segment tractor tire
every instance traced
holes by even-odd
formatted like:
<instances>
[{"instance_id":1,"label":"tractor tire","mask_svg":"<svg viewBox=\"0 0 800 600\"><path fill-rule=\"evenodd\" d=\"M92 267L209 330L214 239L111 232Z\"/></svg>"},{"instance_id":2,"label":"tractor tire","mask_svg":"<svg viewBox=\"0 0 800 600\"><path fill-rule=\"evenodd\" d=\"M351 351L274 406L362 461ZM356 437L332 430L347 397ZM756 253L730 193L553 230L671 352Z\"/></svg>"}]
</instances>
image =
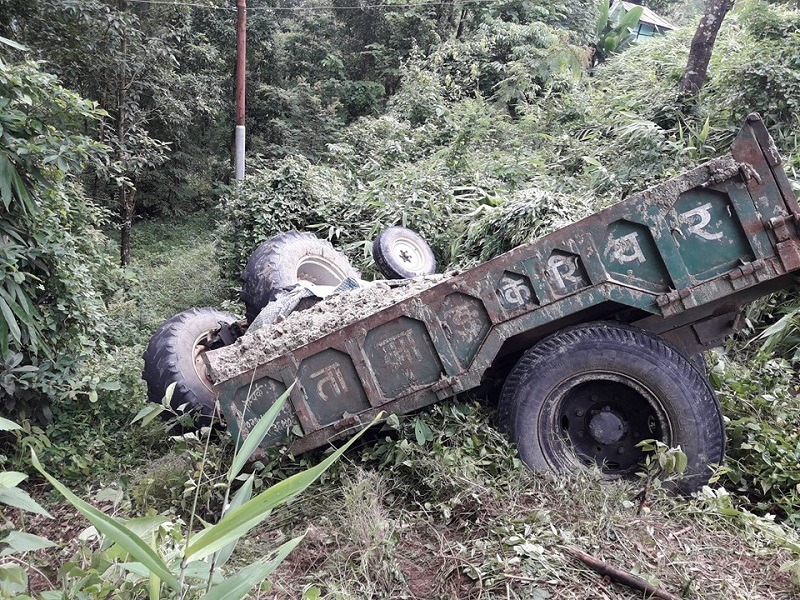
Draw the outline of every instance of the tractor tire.
<instances>
[{"instance_id":1,"label":"tractor tire","mask_svg":"<svg viewBox=\"0 0 800 600\"><path fill-rule=\"evenodd\" d=\"M645 439L656 439L672 447L680 446L689 461L686 469L673 488L680 493L692 493L707 483L712 473L710 467L723 461L725 443L722 413L717 399L705 376L676 348L653 334L620 323L594 322L564 329L539 342L524 354L506 380L498 406L498 421L517 445L520 458L533 472L570 473L595 464L608 479L634 476L644 457L637 444Z\"/></svg>"},{"instance_id":2,"label":"tractor tire","mask_svg":"<svg viewBox=\"0 0 800 600\"><path fill-rule=\"evenodd\" d=\"M320 285L337 286L347 278L360 279L360 274L351 265L347 258L328 242L305 232L291 231L274 236L262 243L251 255L240 277L242 284L240 298L246 308L246 318L249 324L257 317L260 311L280 293L295 286L301 280Z\"/></svg>"},{"instance_id":3,"label":"tractor tire","mask_svg":"<svg viewBox=\"0 0 800 600\"><path fill-rule=\"evenodd\" d=\"M160 404L171 384L176 384L170 401L171 408L178 413L191 413L197 427L208 425L214 414L216 397L211 384L206 377L200 355L207 349L199 343L207 333L225 324L230 324L237 320L234 315L211 308L191 308L172 317L163 323L151 338L144 354L144 367L142 378L147 382L148 400ZM171 417L164 412L165 419Z\"/></svg>"},{"instance_id":4,"label":"tractor tire","mask_svg":"<svg viewBox=\"0 0 800 600\"><path fill-rule=\"evenodd\" d=\"M425 240L415 231L402 227L389 227L380 233L377 238L373 241L372 252L378 270L389 279L403 279L426 275L433 275L436 271L437 265L433 252Z\"/></svg>"}]
</instances>

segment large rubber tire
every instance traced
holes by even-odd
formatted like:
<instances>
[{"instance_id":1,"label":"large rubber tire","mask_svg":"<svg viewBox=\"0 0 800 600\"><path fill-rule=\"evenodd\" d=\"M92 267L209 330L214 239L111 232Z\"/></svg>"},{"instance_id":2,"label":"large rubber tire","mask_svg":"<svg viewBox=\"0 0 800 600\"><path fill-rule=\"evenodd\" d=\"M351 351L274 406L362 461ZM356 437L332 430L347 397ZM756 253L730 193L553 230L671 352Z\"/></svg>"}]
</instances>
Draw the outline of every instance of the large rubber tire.
<instances>
[{"instance_id":1,"label":"large rubber tire","mask_svg":"<svg viewBox=\"0 0 800 600\"><path fill-rule=\"evenodd\" d=\"M191 308L172 317L160 325L150 340L144 355L144 367L142 378L147 382L148 398L151 402L161 403L169 386L176 383L170 403L174 411L192 413L197 426L208 425L214 412L216 396L210 382L206 379L200 354L206 349L199 342L205 334L223 324L233 323L237 319L234 315L211 308ZM165 414L166 419L172 415Z\"/></svg>"},{"instance_id":2,"label":"large rubber tire","mask_svg":"<svg viewBox=\"0 0 800 600\"><path fill-rule=\"evenodd\" d=\"M389 227L380 233L373 242L372 253L378 270L389 279L403 279L432 274L436 272L437 265L433 252L425 240L417 233L412 230L402 227Z\"/></svg>"},{"instance_id":3,"label":"large rubber tire","mask_svg":"<svg viewBox=\"0 0 800 600\"><path fill-rule=\"evenodd\" d=\"M275 299L280 292L293 287L300 279L319 285L336 286L349 277L359 279L360 275L351 265L346 257L335 249L328 241L322 240L309 233L303 232L291 231L274 236L262 243L251 255L240 277L242 284L240 298L245 305L247 322L251 323L258 315L262 308Z\"/></svg>"},{"instance_id":4,"label":"large rubber tire","mask_svg":"<svg viewBox=\"0 0 800 600\"><path fill-rule=\"evenodd\" d=\"M707 483L711 474L710 466L723 461L725 441L722 414L718 401L706 378L675 347L648 332L618 323L595 322L564 329L541 341L524 354L505 381L498 408L498 420L517 444L520 458L534 472L573 473L587 466L598 465L608 478L632 477L638 469L644 454L635 445L645 439L657 439L672 447L680 446L687 456L688 464L683 476L675 485L676 491L689 494Z\"/></svg>"}]
</instances>

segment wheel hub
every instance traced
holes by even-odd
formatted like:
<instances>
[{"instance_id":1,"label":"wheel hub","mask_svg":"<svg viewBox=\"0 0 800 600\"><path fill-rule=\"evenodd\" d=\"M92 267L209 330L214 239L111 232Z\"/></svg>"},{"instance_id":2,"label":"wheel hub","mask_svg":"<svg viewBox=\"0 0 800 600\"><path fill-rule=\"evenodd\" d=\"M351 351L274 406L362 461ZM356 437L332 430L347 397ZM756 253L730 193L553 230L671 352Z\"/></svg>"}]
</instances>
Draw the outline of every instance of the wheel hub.
<instances>
[{"instance_id":1,"label":"wheel hub","mask_svg":"<svg viewBox=\"0 0 800 600\"><path fill-rule=\"evenodd\" d=\"M559 395L558 408L554 415L560 436L554 439L567 459L600 466L604 472L610 475L629 475L636 469L643 455L637 444L645 439L662 439L668 430L656 402L647 390L627 377L606 372L602 373L588 373L564 382Z\"/></svg>"},{"instance_id":2,"label":"wheel hub","mask_svg":"<svg viewBox=\"0 0 800 600\"><path fill-rule=\"evenodd\" d=\"M392 250L397 259L403 263L406 268L413 272L420 271L424 266L424 256L420 249L411 240L403 239L397 239L393 245Z\"/></svg>"},{"instance_id":3,"label":"wheel hub","mask_svg":"<svg viewBox=\"0 0 800 600\"><path fill-rule=\"evenodd\" d=\"M588 428L591 436L596 441L602 444L611 444L616 443L623 439L627 433L627 424L623 418L616 411L612 411L610 407L606 406L600 411L591 417Z\"/></svg>"}]
</instances>

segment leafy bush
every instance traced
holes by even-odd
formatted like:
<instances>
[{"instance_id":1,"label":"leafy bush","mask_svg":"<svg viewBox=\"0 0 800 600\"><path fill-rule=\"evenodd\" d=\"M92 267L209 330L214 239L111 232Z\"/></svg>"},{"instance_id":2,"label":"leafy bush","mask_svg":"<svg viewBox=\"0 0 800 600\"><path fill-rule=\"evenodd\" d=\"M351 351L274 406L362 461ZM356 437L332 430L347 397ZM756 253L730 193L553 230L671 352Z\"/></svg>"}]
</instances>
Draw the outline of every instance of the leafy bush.
<instances>
[{"instance_id":1,"label":"leafy bush","mask_svg":"<svg viewBox=\"0 0 800 600\"><path fill-rule=\"evenodd\" d=\"M117 274L102 249L106 239L99 231L104 215L84 194L75 174L88 162L102 168L107 149L79 133L83 120L93 121L101 115L95 106L60 86L55 78L42 72L33 63L9 64L0 58L0 193L5 211L0 216L0 235L4 259L0 265L0 387L0 397L6 410L15 412L21 419L32 417L45 421L50 415L49 402L71 400L96 393L83 374L89 361L103 352L105 306L102 296L114 282Z\"/></svg>"},{"instance_id":2,"label":"leafy bush","mask_svg":"<svg viewBox=\"0 0 800 600\"><path fill-rule=\"evenodd\" d=\"M711 380L716 385L726 419L727 449L727 484L748 499L754 509L760 512L776 513L796 524L800 522L800 399L800 385L793 376L793 370L785 360L760 353L748 358L747 363L729 361L721 357L712 369Z\"/></svg>"},{"instance_id":3,"label":"leafy bush","mask_svg":"<svg viewBox=\"0 0 800 600\"><path fill-rule=\"evenodd\" d=\"M797 77L800 66L800 15L796 9L767 3L760 0L749 0L741 4L732 16L721 45L715 50L716 58L715 62L716 74L709 83L705 100L720 121L724 120L735 127L751 110L760 112L781 146L782 138L797 132L800 125L800 84ZM784 146L784 151L791 152L791 148Z\"/></svg>"},{"instance_id":4,"label":"leafy bush","mask_svg":"<svg viewBox=\"0 0 800 600\"><path fill-rule=\"evenodd\" d=\"M244 180L240 186L223 199L221 209L225 217L220 232L219 262L222 273L230 279L238 278L250 255L261 242L278 233L291 230L303 230L318 222L320 213L325 205L332 203L341 204L344 200L345 188L339 176L333 169L313 165L304 157L295 156L280 160L270 169L263 162L252 165L254 173Z\"/></svg>"},{"instance_id":5,"label":"leafy bush","mask_svg":"<svg viewBox=\"0 0 800 600\"><path fill-rule=\"evenodd\" d=\"M433 89L451 102L479 95L492 101L515 116L528 105L537 103L550 96L564 93L572 89L585 58L585 52L569 43L567 35L540 21L518 23L486 17L471 36L463 38L453 38L438 45L430 55L420 60L420 65L409 70L415 77L410 81L416 89L420 89L419 83L423 78L430 78L426 71L434 76Z\"/></svg>"},{"instance_id":6,"label":"leafy bush","mask_svg":"<svg viewBox=\"0 0 800 600\"><path fill-rule=\"evenodd\" d=\"M581 199L548 192L537 187L515 191L511 196L496 206L489 204L482 205L466 220L468 224L462 244L462 260L468 257L474 257L480 261L484 261L555 230L590 214L597 208L591 199Z\"/></svg>"},{"instance_id":7,"label":"leafy bush","mask_svg":"<svg viewBox=\"0 0 800 600\"><path fill-rule=\"evenodd\" d=\"M435 509L449 519L453 512L471 509L492 488L491 494L503 494L503 485L509 485L514 478L502 476L523 468L506 436L500 433L492 423L490 411L474 401L464 402L451 401L433 405L429 410L410 416L389 418L385 430L390 433L383 440L362 453L362 462L373 462L392 471L395 485L405 488L412 499L429 509ZM459 478L452 477L454 468L458 470Z\"/></svg>"}]
</instances>

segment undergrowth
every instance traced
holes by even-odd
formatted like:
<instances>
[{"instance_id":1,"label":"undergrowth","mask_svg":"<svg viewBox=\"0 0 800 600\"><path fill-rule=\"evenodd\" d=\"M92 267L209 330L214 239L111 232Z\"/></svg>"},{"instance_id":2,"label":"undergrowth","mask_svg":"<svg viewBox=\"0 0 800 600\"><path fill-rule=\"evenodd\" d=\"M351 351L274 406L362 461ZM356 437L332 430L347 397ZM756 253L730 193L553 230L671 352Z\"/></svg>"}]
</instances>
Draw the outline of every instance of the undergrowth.
<instances>
[{"instance_id":1,"label":"undergrowth","mask_svg":"<svg viewBox=\"0 0 800 600\"><path fill-rule=\"evenodd\" d=\"M159 324L176 313L193 306L219 306L224 300L224 288L214 257L216 249L212 214L197 214L176 222L141 222L132 230L133 263L124 271L122 285L108 301L107 329L109 350L86 377L92 379L87 386L96 392L77 395L74 402L54 404L52 423L29 436L43 450L42 459L46 466L62 480L78 482L91 478L96 484L106 478L127 477L124 472L165 454L172 446L162 428L155 423L146 428L130 425L133 418L141 408L146 397L146 387L141 378L141 357L149 339ZM25 456L8 460L25 462Z\"/></svg>"},{"instance_id":2,"label":"undergrowth","mask_svg":"<svg viewBox=\"0 0 800 600\"><path fill-rule=\"evenodd\" d=\"M243 544L238 560L246 561L259 552L260 544L285 538L298 528L310 527L306 541L277 573L271 590L275 598L587 598L633 598L631 591L605 583L568 556L567 549L577 548L689 598L782 598L794 593L793 575L799 546L795 531L747 511L737 497L718 487L705 488L695 499L674 499L658 488L649 493L643 511L637 515L638 497L644 482L603 482L597 473L588 472L575 477L536 477L521 466L506 438L493 428L491 411L476 403L447 402L386 424L378 439L349 454L349 460L338 467L304 499L278 512L272 522ZM720 563L728 564L725 575L717 572Z\"/></svg>"}]
</instances>

